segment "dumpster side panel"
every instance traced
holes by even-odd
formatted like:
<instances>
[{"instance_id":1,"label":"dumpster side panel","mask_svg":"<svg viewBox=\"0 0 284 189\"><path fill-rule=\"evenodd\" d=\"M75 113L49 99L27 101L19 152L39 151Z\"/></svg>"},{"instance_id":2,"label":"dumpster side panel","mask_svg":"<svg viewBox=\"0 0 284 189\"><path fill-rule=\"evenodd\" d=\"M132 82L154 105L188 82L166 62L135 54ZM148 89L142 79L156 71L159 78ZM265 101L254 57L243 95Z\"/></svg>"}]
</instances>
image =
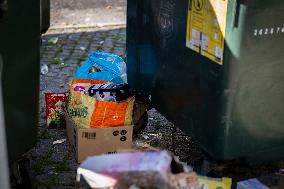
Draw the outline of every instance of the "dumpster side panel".
<instances>
[{"instance_id":1,"label":"dumpster side panel","mask_svg":"<svg viewBox=\"0 0 284 189\"><path fill-rule=\"evenodd\" d=\"M265 1L257 0L229 0L228 5L224 56L223 65L219 64L186 47L187 17L189 4L194 1L182 0L178 1L166 0L151 1L147 0L128 0L127 47L128 72L130 84L145 94L150 95L153 105L171 121L196 139L204 149L216 159L249 158L256 158L260 160L273 160L284 157L284 135L283 131L284 107L283 63L284 57L283 34L284 2L280 0ZM141 53L145 47L151 50L151 58L146 54Z\"/></svg>"},{"instance_id":2,"label":"dumpster side panel","mask_svg":"<svg viewBox=\"0 0 284 189\"><path fill-rule=\"evenodd\" d=\"M39 92L39 67L40 61L39 57L40 37L40 1L35 0L23 1L16 1L8 0L7 11L5 9L3 23L0 24L0 48L3 58L3 68L2 81L5 119L9 160L11 162L15 160L35 144L37 135Z\"/></svg>"},{"instance_id":3,"label":"dumpster side panel","mask_svg":"<svg viewBox=\"0 0 284 189\"><path fill-rule=\"evenodd\" d=\"M134 10L128 10L127 37L127 54L129 82L137 89L151 95L153 106L163 113L168 119L197 139L204 148L211 153L213 153L214 145L211 141L215 139L220 116L216 116L221 112L220 98L221 85L222 67L201 56L195 52L186 47L187 14L188 8L188 0L175 1L165 0L159 1L143 1L148 7L141 11L140 7L142 1L128 1L128 7L137 8ZM141 44L146 44L153 50L154 57L148 62L140 61ZM146 77L146 73L141 71L141 69L147 69L149 64L154 70L149 74L153 77ZM133 22L135 16L138 22ZM148 33L144 32L146 26ZM140 29L136 32L135 27ZM136 7L132 6L136 2ZM136 33L142 33L140 36Z\"/></svg>"},{"instance_id":4,"label":"dumpster side panel","mask_svg":"<svg viewBox=\"0 0 284 189\"><path fill-rule=\"evenodd\" d=\"M284 2L280 0L273 0L268 3L263 1L242 1L240 4L242 10L244 10L240 16L240 21L243 20L242 26L236 26L236 28L243 27L243 36L240 48L239 49L239 55L234 48L229 49L238 61L230 61L226 79L227 85L224 89L227 92L228 100L224 114L226 119L225 124L226 132L223 138L228 140L224 152L228 157L236 157L243 156L252 158L261 157L256 159L264 160L267 159L280 159L284 157L284 132L283 128L284 120L284 48L283 44L284 40L284 27L283 23L284 15ZM232 46L230 42L234 36L228 33L227 46Z\"/></svg>"}]
</instances>

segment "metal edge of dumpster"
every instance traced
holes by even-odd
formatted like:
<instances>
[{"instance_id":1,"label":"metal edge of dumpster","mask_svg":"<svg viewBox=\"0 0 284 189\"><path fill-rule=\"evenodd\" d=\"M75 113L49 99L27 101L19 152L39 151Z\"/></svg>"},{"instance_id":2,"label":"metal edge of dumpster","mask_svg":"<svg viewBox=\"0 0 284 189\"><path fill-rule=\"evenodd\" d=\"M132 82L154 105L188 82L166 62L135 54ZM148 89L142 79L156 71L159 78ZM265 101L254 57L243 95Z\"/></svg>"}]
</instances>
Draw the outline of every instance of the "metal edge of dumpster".
<instances>
[{"instance_id":1,"label":"metal edge of dumpster","mask_svg":"<svg viewBox=\"0 0 284 189\"><path fill-rule=\"evenodd\" d=\"M0 82L0 188L5 189L6 189L10 188L9 179L8 161L7 152L6 140L5 131L4 114L3 110L2 93L2 82ZM2 57L0 53L0 78L1 80L2 72L2 68L3 66Z\"/></svg>"},{"instance_id":2,"label":"metal edge of dumpster","mask_svg":"<svg viewBox=\"0 0 284 189\"><path fill-rule=\"evenodd\" d=\"M40 18L41 23L41 34L42 34L46 33L50 26L50 0L40 0L41 4L40 5L40 9L41 15L40 13L41 19Z\"/></svg>"}]
</instances>

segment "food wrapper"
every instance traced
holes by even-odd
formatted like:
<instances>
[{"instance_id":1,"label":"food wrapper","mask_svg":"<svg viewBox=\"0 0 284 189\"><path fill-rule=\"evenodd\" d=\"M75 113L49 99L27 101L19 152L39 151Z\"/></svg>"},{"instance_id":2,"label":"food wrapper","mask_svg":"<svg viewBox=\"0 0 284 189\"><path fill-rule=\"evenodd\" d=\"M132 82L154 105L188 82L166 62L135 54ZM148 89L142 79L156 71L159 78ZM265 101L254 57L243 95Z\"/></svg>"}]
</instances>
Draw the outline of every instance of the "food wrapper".
<instances>
[{"instance_id":1,"label":"food wrapper","mask_svg":"<svg viewBox=\"0 0 284 189\"><path fill-rule=\"evenodd\" d=\"M193 172L184 172L176 174L170 174L169 179L169 184L171 189L202 189L199 186L198 177L196 173L192 171Z\"/></svg>"},{"instance_id":2,"label":"food wrapper","mask_svg":"<svg viewBox=\"0 0 284 189\"><path fill-rule=\"evenodd\" d=\"M46 109L46 123L48 128L64 128L66 127L66 123L64 110L66 99L67 101L68 93L66 92L58 92L60 93L52 92L47 92L45 93Z\"/></svg>"},{"instance_id":3,"label":"food wrapper","mask_svg":"<svg viewBox=\"0 0 284 189\"><path fill-rule=\"evenodd\" d=\"M199 182L199 187L202 189L214 189L218 188L227 189L231 189L232 180L233 179L224 177L222 178L217 178L201 177L201 176L198 178Z\"/></svg>"},{"instance_id":4,"label":"food wrapper","mask_svg":"<svg viewBox=\"0 0 284 189\"><path fill-rule=\"evenodd\" d=\"M70 90L75 90L73 91L79 92L83 94L89 95L88 91L91 86L95 84L106 84L110 82L99 80L92 80L82 79L80 80L72 80L70 88Z\"/></svg>"},{"instance_id":5,"label":"food wrapper","mask_svg":"<svg viewBox=\"0 0 284 189\"><path fill-rule=\"evenodd\" d=\"M105 81L95 80L72 80L70 87L70 94L67 101L66 106L67 113L70 117L75 123L77 127L82 128L101 128L116 127L123 126L132 125L133 113L133 109L135 100L135 96L131 96L125 100L120 102L102 101L96 99L92 97L87 94L85 94L88 88L92 84L98 84L105 83Z\"/></svg>"}]
</instances>

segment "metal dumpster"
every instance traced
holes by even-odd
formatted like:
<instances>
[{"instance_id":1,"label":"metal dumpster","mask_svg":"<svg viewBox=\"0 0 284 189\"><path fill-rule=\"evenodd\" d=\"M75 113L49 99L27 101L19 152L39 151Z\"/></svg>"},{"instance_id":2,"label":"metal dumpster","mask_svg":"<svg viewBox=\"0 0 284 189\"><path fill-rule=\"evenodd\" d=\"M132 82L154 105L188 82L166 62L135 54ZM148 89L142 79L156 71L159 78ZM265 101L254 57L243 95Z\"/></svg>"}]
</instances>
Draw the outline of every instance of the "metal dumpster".
<instances>
[{"instance_id":1,"label":"metal dumpster","mask_svg":"<svg viewBox=\"0 0 284 189\"><path fill-rule=\"evenodd\" d=\"M199 141L201 147L216 159L224 159L243 158L263 161L284 159L284 23L284 0L278 0L181 0L128 0L127 19L127 56L128 80L130 85L151 99L152 105L171 121Z\"/></svg>"},{"instance_id":2,"label":"metal dumpster","mask_svg":"<svg viewBox=\"0 0 284 189\"><path fill-rule=\"evenodd\" d=\"M2 54L1 72L1 76L4 115L5 119L7 145L8 151L8 159L10 164L19 159L21 155L31 148L35 144L37 135L39 96L39 68L40 60L39 56L40 42L40 1L36 0L24 1L17 1L7 0L1 2L0 9L1 7L2 17L0 23L0 54Z\"/></svg>"}]
</instances>

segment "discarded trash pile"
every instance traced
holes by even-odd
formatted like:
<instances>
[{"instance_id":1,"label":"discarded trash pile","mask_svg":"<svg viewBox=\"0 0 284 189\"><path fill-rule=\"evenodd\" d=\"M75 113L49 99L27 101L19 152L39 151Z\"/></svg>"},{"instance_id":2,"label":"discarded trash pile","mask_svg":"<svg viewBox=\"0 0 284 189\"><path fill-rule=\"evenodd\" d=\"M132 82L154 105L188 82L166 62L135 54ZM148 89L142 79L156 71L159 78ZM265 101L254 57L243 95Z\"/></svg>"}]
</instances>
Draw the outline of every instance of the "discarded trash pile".
<instances>
[{"instance_id":1,"label":"discarded trash pile","mask_svg":"<svg viewBox=\"0 0 284 189\"><path fill-rule=\"evenodd\" d=\"M70 143L74 145L78 162L80 162L90 155L105 153L112 153L119 149L130 149L132 144L133 118L133 110L135 98L131 93L127 84L126 65L122 58L116 55L97 51L89 54L87 59L76 71L73 79L69 85L69 92L49 92L45 93L46 103L46 120L48 128L66 128Z\"/></svg>"},{"instance_id":2,"label":"discarded trash pile","mask_svg":"<svg viewBox=\"0 0 284 189\"><path fill-rule=\"evenodd\" d=\"M139 151L132 149L132 145L135 105L135 97L132 93L127 83L126 64L120 57L112 54L100 52L93 52L88 55L88 59L77 69L74 75L74 79L69 83L69 91L59 92L49 92L45 93L46 106L46 122L48 128L66 129L68 140L75 150L77 162L81 163L77 171L77 180L81 182L86 183L92 188L140 189L145 188L178 189L227 189L231 188L232 180L228 178L213 179L211 178L198 176L191 167L181 162L174 156L168 152L163 150ZM251 186L260 183L254 181L245 181L238 184L238 189L247 189ZM146 112L140 112L141 116ZM63 141L56 141L57 144Z\"/></svg>"}]
</instances>

